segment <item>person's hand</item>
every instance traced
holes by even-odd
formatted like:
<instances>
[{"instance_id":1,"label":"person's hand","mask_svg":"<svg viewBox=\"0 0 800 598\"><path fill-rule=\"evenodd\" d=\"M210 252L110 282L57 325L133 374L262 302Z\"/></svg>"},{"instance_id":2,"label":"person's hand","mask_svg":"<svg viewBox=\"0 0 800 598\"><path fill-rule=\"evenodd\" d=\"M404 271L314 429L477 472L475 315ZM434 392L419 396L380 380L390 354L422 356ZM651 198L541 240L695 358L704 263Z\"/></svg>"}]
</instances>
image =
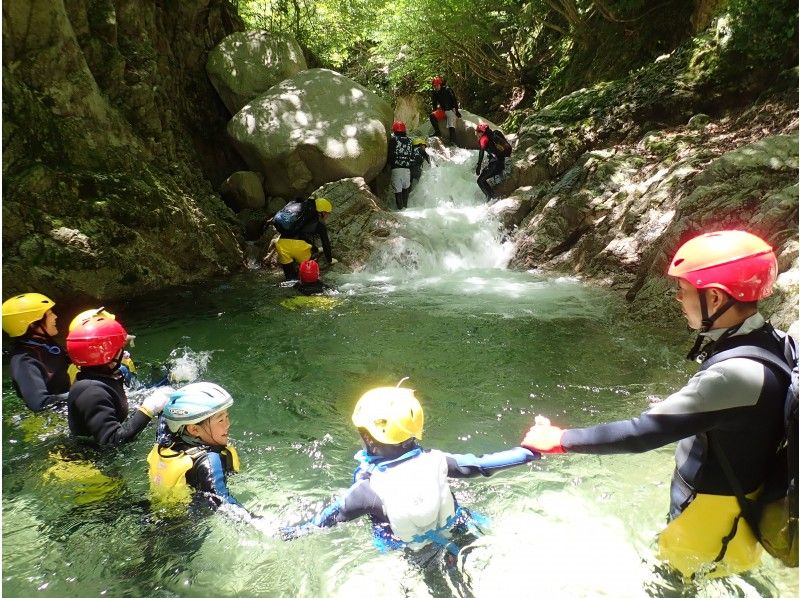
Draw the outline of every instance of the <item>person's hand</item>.
<instances>
[{"instance_id":1,"label":"person's hand","mask_svg":"<svg viewBox=\"0 0 800 598\"><path fill-rule=\"evenodd\" d=\"M142 403L141 408L144 412L152 417L159 415L168 401L170 396L175 390L175 389L170 386L162 386L155 389Z\"/></svg>"},{"instance_id":2,"label":"person's hand","mask_svg":"<svg viewBox=\"0 0 800 598\"><path fill-rule=\"evenodd\" d=\"M534 426L531 427L522 441L521 446L530 450L545 453L561 453L565 452L561 444L561 439L563 434L563 430L557 427L551 425L549 420L545 417L541 416L536 416Z\"/></svg>"}]
</instances>

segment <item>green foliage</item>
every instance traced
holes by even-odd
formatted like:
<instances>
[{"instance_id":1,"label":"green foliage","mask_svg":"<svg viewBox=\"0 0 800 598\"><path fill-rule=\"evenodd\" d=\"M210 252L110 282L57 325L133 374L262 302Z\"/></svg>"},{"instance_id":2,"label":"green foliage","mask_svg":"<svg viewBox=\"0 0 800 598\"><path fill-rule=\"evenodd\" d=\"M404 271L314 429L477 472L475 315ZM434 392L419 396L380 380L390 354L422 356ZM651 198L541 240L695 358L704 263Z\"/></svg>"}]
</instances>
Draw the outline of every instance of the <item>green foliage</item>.
<instances>
[{"instance_id":1,"label":"green foliage","mask_svg":"<svg viewBox=\"0 0 800 598\"><path fill-rule=\"evenodd\" d=\"M728 49L735 55L735 60L741 60L752 69L776 68L777 64L787 68L797 63L798 31L798 8L796 2L787 0L775 0L768 2L761 0L730 0L728 11L730 18L729 22L731 37Z\"/></svg>"},{"instance_id":2,"label":"green foliage","mask_svg":"<svg viewBox=\"0 0 800 598\"><path fill-rule=\"evenodd\" d=\"M386 0L239 0L238 12L250 29L286 32L292 34L302 46L310 52L311 63L340 70L362 46L370 40L372 25Z\"/></svg>"}]
</instances>

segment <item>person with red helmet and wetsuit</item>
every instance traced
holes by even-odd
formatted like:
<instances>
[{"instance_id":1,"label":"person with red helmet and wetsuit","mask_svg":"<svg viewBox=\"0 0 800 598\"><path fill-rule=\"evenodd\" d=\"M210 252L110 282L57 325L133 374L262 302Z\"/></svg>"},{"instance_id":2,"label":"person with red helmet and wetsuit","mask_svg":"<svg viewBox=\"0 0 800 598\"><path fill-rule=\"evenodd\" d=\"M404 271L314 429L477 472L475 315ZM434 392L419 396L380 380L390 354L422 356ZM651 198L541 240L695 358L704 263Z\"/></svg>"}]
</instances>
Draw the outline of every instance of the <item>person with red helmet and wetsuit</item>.
<instances>
[{"instance_id":1,"label":"person with red helmet and wetsuit","mask_svg":"<svg viewBox=\"0 0 800 598\"><path fill-rule=\"evenodd\" d=\"M659 556L687 578L701 571L704 575L717 576L744 571L758 564L762 552L749 525L744 520L726 468L730 468L748 499L762 487L784 433L784 405L790 380L782 363L792 369L785 352L794 344L784 333L775 330L758 311L758 301L770 295L777 276L777 259L771 247L758 236L739 230L727 230L699 235L683 243L672 259L667 274L677 280L677 299L690 328L700 331L688 358L701 364L698 372L680 389L634 419L602 424L586 428L561 430L539 415L522 442L523 447L548 453L570 452L596 454L639 453L677 442L668 525L659 538ZM752 357L757 354L772 356L776 363ZM733 348L745 349L749 356L728 352Z\"/></svg>"},{"instance_id":2,"label":"person with red helmet and wetsuit","mask_svg":"<svg viewBox=\"0 0 800 598\"><path fill-rule=\"evenodd\" d=\"M414 150L411 139L406 134L406 124L401 121L395 121L392 126L393 136L389 139L387 161L391 169L391 182L398 211L407 207L411 184L411 167L414 161Z\"/></svg>"},{"instance_id":3,"label":"person with red helmet and wetsuit","mask_svg":"<svg viewBox=\"0 0 800 598\"><path fill-rule=\"evenodd\" d=\"M457 97L451 88L446 84L441 76L438 75L432 78L432 85L433 89L431 94L432 112L429 117L434 131L434 136L439 136L439 130L438 122L446 119L446 124L449 134L449 145L455 144L455 130L457 118L461 118Z\"/></svg>"},{"instance_id":4,"label":"person with red helmet and wetsuit","mask_svg":"<svg viewBox=\"0 0 800 598\"><path fill-rule=\"evenodd\" d=\"M476 128L476 136L478 137L479 147L478 161L476 165L475 173L478 175L477 184L486 197L487 201L493 199L493 190L488 180L503 173L505 166L505 158L498 150L493 139L492 131L487 123L479 123ZM483 164L484 153L488 154L488 163L486 167L481 170L482 162Z\"/></svg>"},{"instance_id":5,"label":"person with red helmet and wetsuit","mask_svg":"<svg viewBox=\"0 0 800 598\"><path fill-rule=\"evenodd\" d=\"M116 446L133 440L164 407L173 389L167 386L158 387L130 416L123 377L119 370L128 333L118 320L109 318L101 312L75 323L67 338L67 352L74 363L81 368L68 394L68 422L71 433L76 436L92 438L95 443L102 446Z\"/></svg>"}]
</instances>

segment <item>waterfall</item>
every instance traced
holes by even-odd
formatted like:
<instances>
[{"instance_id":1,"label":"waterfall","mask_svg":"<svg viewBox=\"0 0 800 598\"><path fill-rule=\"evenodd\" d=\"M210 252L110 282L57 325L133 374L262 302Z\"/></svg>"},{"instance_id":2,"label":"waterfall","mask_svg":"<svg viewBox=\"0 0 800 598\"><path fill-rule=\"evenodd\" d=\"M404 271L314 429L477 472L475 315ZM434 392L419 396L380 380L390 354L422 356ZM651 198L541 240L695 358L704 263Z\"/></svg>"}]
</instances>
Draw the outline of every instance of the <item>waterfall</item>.
<instances>
[{"instance_id":1,"label":"waterfall","mask_svg":"<svg viewBox=\"0 0 800 598\"><path fill-rule=\"evenodd\" d=\"M378 248L368 261L364 271L355 277L363 283L401 284L419 288L472 280L476 284L489 278L503 277L513 250L513 244L505 239L500 221L489 212L484 196L477 186L474 170L478 151L450 148L431 155L432 166L425 165L421 179L416 183L409 197L409 207L398 213L399 223L395 236Z\"/></svg>"}]
</instances>

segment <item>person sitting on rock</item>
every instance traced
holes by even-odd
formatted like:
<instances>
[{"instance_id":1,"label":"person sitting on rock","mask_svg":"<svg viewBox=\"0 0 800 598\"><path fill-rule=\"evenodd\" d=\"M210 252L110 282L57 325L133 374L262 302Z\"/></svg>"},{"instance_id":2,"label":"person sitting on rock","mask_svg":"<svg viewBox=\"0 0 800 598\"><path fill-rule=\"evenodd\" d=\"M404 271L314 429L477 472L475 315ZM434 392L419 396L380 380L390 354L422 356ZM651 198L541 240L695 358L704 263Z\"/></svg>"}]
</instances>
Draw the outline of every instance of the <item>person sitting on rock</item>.
<instances>
[{"instance_id":1,"label":"person sitting on rock","mask_svg":"<svg viewBox=\"0 0 800 598\"><path fill-rule=\"evenodd\" d=\"M456 120L461 117L456 96L452 89L445 83L442 77L437 75L432 80L433 90L431 96L432 109L433 111L429 117L434 131L434 136L438 136L439 132L438 121L445 120L449 134L449 140L448 145L455 145Z\"/></svg>"}]
</instances>

